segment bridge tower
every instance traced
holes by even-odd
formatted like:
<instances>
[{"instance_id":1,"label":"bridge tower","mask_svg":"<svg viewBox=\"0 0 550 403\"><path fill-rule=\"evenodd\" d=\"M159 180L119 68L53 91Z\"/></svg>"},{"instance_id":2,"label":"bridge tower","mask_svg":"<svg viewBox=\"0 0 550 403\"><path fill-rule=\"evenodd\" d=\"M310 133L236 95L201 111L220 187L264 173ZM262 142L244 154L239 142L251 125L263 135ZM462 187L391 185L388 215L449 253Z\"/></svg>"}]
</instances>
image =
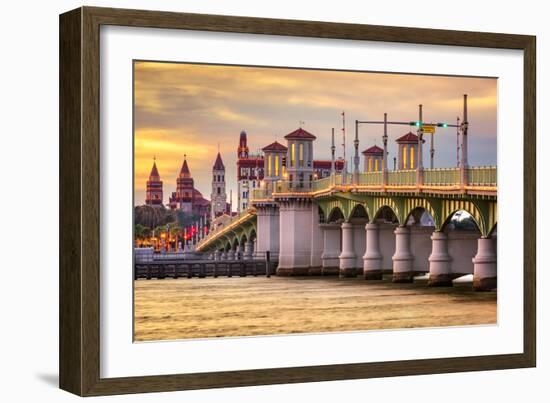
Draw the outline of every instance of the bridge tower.
<instances>
[{"instance_id":1,"label":"bridge tower","mask_svg":"<svg viewBox=\"0 0 550 403\"><path fill-rule=\"evenodd\" d=\"M221 215L227 212L227 198L225 176L225 167L222 160L220 152L218 152L212 171L213 176L212 179L211 208L211 212L212 220Z\"/></svg>"},{"instance_id":2,"label":"bridge tower","mask_svg":"<svg viewBox=\"0 0 550 403\"><path fill-rule=\"evenodd\" d=\"M289 186L292 188L306 189L311 187L311 183L313 180L313 142L316 138L314 135L301 128L300 128L284 136L288 143L287 168Z\"/></svg>"},{"instance_id":3,"label":"bridge tower","mask_svg":"<svg viewBox=\"0 0 550 403\"><path fill-rule=\"evenodd\" d=\"M263 148L262 150L264 153L264 177L265 185L267 190L271 191L273 182L282 179L283 175L283 158L286 154L288 150L285 146L275 141L275 142Z\"/></svg>"},{"instance_id":4,"label":"bridge tower","mask_svg":"<svg viewBox=\"0 0 550 403\"><path fill-rule=\"evenodd\" d=\"M302 192L311 188L314 170L313 163L313 142L317 137L301 128L300 128L284 136L288 143L286 164L289 192L282 197L275 198L279 208L279 263L277 269L277 275L307 275L311 266L312 236L311 230L313 218L318 217L318 207L312 203L311 196ZM320 234L315 234L316 239ZM315 228L319 227L316 222Z\"/></svg>"},{"instance_id":5,"label":"bridge tower","mask_svg":"<svg viewBox=\"0 0 550 403\"><path fill-rule=\"evenodd\" d=\"M418 136L412 133L413 132L409 132L395 140L398 145L398 155L397 159L398 163L398 170L410 170L417 169L418 165Z\"/></svg>"},{"instance_id":6,"label":"bridge tower","mask_svg":"<svg viewBox=\"0 0 550 403\"><path fill-rule=\"evenodd\" d=\"M377 172L382 171L383 167L383 162L384 150L381 148L375 145L363 151L362 153L364 156L364 172Z\"/></svg>"},{"instance_id":7,"label":"bridge tower","mask_svg":"<svg viewBox=\"0 0 550 403\"><path fill-rule=\"evenodd\" d=\"M146 183L146 196L145 201L146 205L157 206L162 206L163 202L163 183L160 179L160 176L156 164L156 158L154 158L153 166L147 182Z\"/></svg>"}]
</instances>

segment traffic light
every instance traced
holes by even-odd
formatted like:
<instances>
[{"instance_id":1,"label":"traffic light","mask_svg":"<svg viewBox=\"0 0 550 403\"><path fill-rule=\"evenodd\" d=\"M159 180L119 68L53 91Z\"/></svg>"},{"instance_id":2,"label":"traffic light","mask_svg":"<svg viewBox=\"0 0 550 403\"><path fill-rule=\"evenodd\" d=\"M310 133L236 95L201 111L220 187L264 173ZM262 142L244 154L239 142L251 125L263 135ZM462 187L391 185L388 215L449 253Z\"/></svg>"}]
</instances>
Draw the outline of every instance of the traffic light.
<instances>
[{"instance_id":1,"label":"traffic light","mask_svg":"<svg viewBox=\"0 0 550 403\"><path fill-rule=\"evenodd\" d=\"M420 122L418 121L413 121L409 123L411 127L412 126L416 126L418 127L420 126Z\"/></svg>"},{"instance_id":2,"label":"traffic light","mask_svg":"<svg viewBox=\"0 0 550 403\"><path fill-rule=\"evenodd\" d=\"M441 127L446 128L448 127L448 124L446 123L439 123L438 122L437 127Z\"/></svg>"}]
</instances>

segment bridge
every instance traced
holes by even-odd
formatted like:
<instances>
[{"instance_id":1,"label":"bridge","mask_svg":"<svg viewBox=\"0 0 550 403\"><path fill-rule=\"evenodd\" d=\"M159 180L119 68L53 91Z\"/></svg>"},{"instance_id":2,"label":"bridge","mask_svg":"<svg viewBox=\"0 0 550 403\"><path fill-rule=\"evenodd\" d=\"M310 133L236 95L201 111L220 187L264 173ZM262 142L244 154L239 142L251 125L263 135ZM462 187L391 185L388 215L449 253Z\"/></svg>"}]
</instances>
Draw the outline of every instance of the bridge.
<instances>
[{"instance_id":1,"label":"bridge","mask_svg":"<svg viewBox=\"0 0 550 403\"><path fill-rule=\"evenodd\" d=\"M473 287L477 290L493 290L497 284L496 232L497 220L497 167L468 166L468 139L467 96L464 94L464 111L462 123L455 125L460 136L458 167L424 169L423 164L424 126L436 126L422 121L422 105L419 106L419 121L410 123L418 127L417 136L410 132L397 139L399 168L389 171L387 157L387 124L408 124L408 122L388 122L386 113L383 121L355 121L353 173L347 173L347 166L340 172L335 172L335 150L333 129L331 152L332 156L330 177L315 178L313 174L313 142L317 137L301 128L285 136L287 147L277 143L265 148L264 169L266 175L261 188L253 191L249 209L233 219L229 225L212 232L198 244L197 251L207 253L212 260L241 258L246 259L268 255L278 262L276 274L281 276L326 275L336 274L342 277L362 276L367 280L380 280L385 273L391 273L394 282L412 282L418 276L427 276L429 286L452 286L454 280L465 275L473 275ZM363 151L365 165L362 171L359 167L359 123L384 125L383 149L375 146ZM432 166L434 151L432 142L430 153Z\"/></svg>"},{"instance_id":2,"label":"bridge","mask_svg":"<svg viewBox=\"0 0 550 403\"><path fill-rule=\"evenodd\" d=\"M384 272L391 272L394 282L410 282L417 275L428 272L430 285L452 285L452 280L466 274L474 274L474 287L481 290L494 288L496 283L497 167L469 167L462 182L460 168L424 169L422 183L417 182L417 170L367 172L356 174L334 174L329 177L313 181L310 187L295 186L293 182L282 180L274 182L273 187L254 190L252 195L251 208L234 218L230 224L212 233L198 245L197 250L208 254L214 260L261 257L268 251L278 263L277 275L326 275L337 274L344 277L361 275L368 280L381 279ZM459 211L467 212L478 228L474 231L453 231L448 228L452 218ZM433 225L422 225L421 218L426 212Z\"/></svg>"}]
</instances>

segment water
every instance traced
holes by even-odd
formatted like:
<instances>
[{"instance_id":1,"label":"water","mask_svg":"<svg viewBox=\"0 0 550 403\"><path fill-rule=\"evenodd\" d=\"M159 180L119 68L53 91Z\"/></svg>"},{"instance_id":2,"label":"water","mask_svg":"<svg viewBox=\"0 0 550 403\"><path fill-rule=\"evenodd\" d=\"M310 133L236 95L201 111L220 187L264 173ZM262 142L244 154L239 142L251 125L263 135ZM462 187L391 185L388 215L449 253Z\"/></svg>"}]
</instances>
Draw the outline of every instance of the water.
<instances>
[{"instance_id":1,"label":"water","mask_svg":"<svg viewBox=\"0 0 550 403\"><path fill-rule=\"evenodd\" d=\"M428 288L425 281L416 281L412 284L395 284L387 279L380 282L366 282L362 278L342 279L335 277L267 277L143 280L135 280L135 341L141 341L238 336L331 332L384 329L490 324L497 323L497 292L475 292L471 290L471 283L458 284L451 288Z\"/></svg>"}]
</instances>

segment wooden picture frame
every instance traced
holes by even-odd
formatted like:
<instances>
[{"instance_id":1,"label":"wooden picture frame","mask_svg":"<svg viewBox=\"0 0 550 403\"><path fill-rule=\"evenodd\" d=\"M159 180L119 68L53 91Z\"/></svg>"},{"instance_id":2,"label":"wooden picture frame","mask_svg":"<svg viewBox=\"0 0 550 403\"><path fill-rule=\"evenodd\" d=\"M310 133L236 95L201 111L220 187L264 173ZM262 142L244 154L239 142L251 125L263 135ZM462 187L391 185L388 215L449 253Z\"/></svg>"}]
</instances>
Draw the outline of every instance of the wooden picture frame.
<instances>
[{"instance_id":1,"label":"wooden picture frame","mask_svg":"<svg viewBox=\"0 0 550 403\"><path fill-rule=\"evenodd\" d=\"M83 7L60 15L60 346L60 388L82 396L101 395L319 381L531 367L536 366L536 279L536 143L535 139L536 83L536 42L534 36L319 22L101 8ZM512 354L333 365L116 378L100 378L99 253L100 227L99 203L100 199L99 94L99 38L101 25L161 28L326 38L509 49L518 49L524 52L524 261L523 354Z\"/></svg>"}]
</instances>

